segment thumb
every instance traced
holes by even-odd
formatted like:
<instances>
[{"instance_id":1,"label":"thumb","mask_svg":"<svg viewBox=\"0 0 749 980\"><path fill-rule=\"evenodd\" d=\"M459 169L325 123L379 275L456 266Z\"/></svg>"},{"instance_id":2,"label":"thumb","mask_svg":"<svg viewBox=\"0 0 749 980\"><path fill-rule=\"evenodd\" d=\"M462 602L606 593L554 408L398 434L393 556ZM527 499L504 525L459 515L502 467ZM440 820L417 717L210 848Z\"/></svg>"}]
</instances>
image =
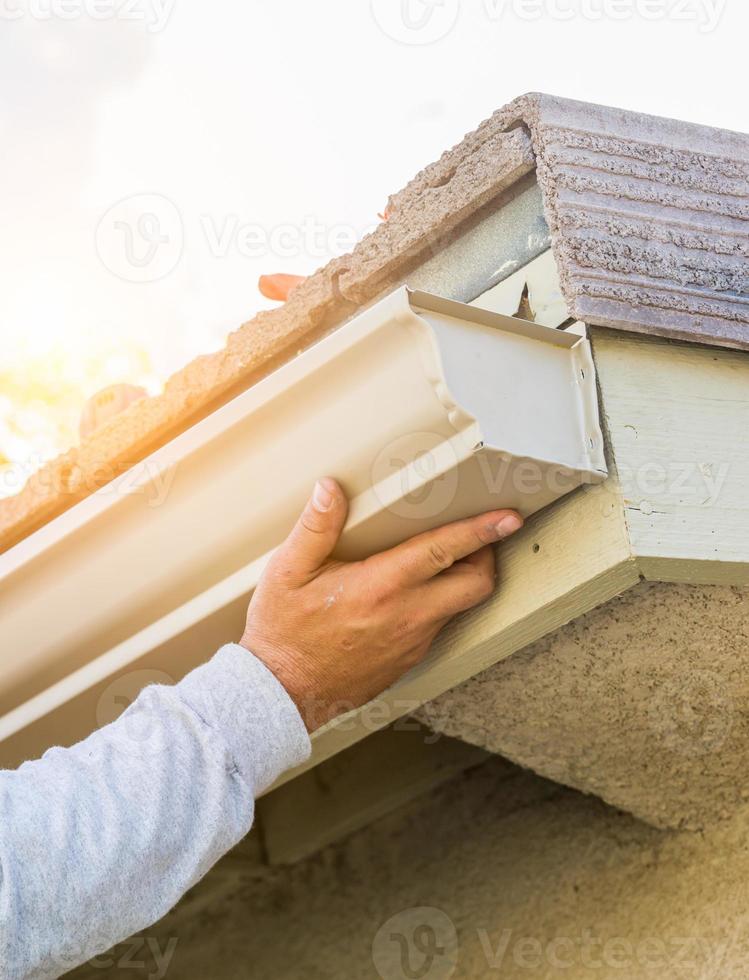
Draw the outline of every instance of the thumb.
<instances>
[{"instance_id":1,"label":"thumb","mask_svg":"<svg viewBox=\"0 0 749 980\"><path fill-rule=\"evenodd\" d=\"M291 583L303 582L316 573L330 556L339 540L348 513L348 502L339 484L328 476L318 480L300 518L278 553L277 560L283 567L286 580Z\"/></svg>"}]
</instances>

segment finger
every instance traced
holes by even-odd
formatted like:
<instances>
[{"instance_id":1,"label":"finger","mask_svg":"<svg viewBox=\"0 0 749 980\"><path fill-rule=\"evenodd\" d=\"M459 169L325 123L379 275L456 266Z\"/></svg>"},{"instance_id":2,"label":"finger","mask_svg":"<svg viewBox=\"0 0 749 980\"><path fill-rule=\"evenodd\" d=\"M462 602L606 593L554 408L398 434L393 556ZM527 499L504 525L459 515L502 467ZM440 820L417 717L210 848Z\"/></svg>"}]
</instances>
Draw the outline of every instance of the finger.
<instances>
[{"instance_id":1,"label":"finger","mask_svg":"<svg viewBox=\"0 0 749 980\"><path fill-rule=\"evenodd\" d=\"M428 619L440 624L459 613L463 612L486 600L492 593L496 583L494 554L492 547L486 547L470 558L455 564L450 570L426 583L420 590L424 607L424 612Z\"/></svg>"},{"instance_id":2,"label":"finger","mask_svg":"<svg viewBox=\"0 0 749 980\"><path fill-rule=\"evenodd\" d=\"M501 510L456 522L419 535L379 556L381 562L392 567L387 572L403 585L413 585L425 582L449 569L458 561L491 544L507 538L522 526L523 520L515 511Z\"/></svg>"},{"instance_id":3,"label":"finger","mask_svg":"<svg viewBox=\"0 0 749 980\"><path fill-rule=\"evenodd\" d=\"M348 513L348 502L341 488L335 480L326 477L317 481L312 494L294 528L274 558L274 566L283 568L286 580L291 584L306 582L319 570L330 556L339 540Z\"/></svg>"},{"instance_id":4,"label":"finger","mask_svg":"<svg viewBox=\"0 0 749 980\"><path fill-rule=\"evenodd\" d=\"M458 570L465 566L473 566L479 570L488 572L494 579L496 576L496 561L494 549L490 546L485 547L462 559L453 566L446 574L451 574L453 571Z\"/></svg>"},{"instance_id":5,"label":"finger","mask_svg":"<svg viewBox=\"0 0 749 980\"><path fill-rule=\"evenodd\" d=\"M268 299L280 301L286 301L291 290L297 285L304 280L305 277L290 274L278 273L277 274L261 275L258 281L258 288L262 295Z\"/></svg>"}]
</instances>

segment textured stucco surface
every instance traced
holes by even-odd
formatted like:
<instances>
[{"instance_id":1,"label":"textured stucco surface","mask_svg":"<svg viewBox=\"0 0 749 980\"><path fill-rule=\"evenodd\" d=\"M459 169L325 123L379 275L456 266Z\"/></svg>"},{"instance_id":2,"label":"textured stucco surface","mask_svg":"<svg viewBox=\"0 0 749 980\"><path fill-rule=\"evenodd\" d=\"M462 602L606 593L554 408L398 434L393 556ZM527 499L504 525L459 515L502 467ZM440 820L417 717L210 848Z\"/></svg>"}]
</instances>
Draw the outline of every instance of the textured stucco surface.
<instances>
[{"instance_id":1,"label":"textured stucco surface","mask_svg":"<svg viewBox=\"0 0 749 980\"><path fill-rule=\"evenodd\" d=\"M144 399L33 476L19 494L0 502L0 550L6 548L106 483L168 439L338 325L385 290L408 278L409 271L449 246L468 220L487 207L502 207L505 193L536 168L561 283L572 316L592 323L749 347L749 136L541 95L528 95L501 109L389 199L389 220L365 237L351 254L335 260L293 290L284 307L260 314L231 335L224 350L196 359L171 378L161 396Z\"/></svg>"},{"instance_id":2,"label":"textured stucco surface","mask_svg":"<svg viewBox=\"0 0 749 980\"><path fill-rule=\"evenodd\" d=\"M701 828L730 815L749 798L749 589L644 583L504 660L430 703L418 713L420 720L434 729L500 754L549 778L597 796L657 826Z\"/></svg>"},{"instance_id":3,"label":"textured stucco surface","mask_svg":"<svg viewBox=\"0 0 749 980\"><path fill-rule=\"evenodd\" d=\"M233 881L214 871L182 907L129 944L74 975L79 980L158 975L150 947L173 951L164 975L182 980L292 980L446 978L521 980L526 977L616 980L744 980L749 952L749 929L746 924L749 814L744 808L730 821L704 834L657 831L595 800L558 787L496 759L290 869L268 869L259 864ZM424 973L425 958L417 951L434 945L429 932L413 935L419 924L437 927L436 938L449 949L452 922L457 942L457 968L452 973L439 956ZM411 948L410 973L400 969L400 942ZM384 972L374 969L373 947L379 963L390 953ZM440 913L408 911L420 907L440 909Z\"/></svg>"}]
</instances>

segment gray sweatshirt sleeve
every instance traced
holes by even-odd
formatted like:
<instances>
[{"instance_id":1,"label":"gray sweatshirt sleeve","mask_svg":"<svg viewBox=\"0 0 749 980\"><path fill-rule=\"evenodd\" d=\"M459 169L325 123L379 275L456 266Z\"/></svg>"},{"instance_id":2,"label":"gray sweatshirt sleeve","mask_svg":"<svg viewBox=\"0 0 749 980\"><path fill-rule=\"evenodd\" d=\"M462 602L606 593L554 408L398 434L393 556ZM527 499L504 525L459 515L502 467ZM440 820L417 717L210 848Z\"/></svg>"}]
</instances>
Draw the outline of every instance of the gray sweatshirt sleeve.
<instances>
[{"instance_id":1,"label":"gray sweatshirt sleeve","mask_svg":"<svg viewBox=\"0 0 749 980\"><path fill-rule=\"evenodd\" d=\"M255 797L284 771L308 758L311 742L293 701L270 671L243 648L234 644L223 647L212 660L172 687L151 685L116 722L69 749L55 748L14 771L0 771L0 979L57 977L159 919L215 862L251 829Z\"/></svg>"}]
</instances>

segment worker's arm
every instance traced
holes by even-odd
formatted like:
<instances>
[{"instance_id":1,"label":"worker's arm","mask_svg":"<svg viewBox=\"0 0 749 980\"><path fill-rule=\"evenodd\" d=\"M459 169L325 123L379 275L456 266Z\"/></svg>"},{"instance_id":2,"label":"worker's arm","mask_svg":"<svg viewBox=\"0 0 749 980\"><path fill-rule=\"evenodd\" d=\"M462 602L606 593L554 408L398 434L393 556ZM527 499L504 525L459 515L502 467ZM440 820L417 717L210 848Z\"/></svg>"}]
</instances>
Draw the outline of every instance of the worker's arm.
<instances>
[{"instance_id":1,"label":"worker's arm","mask_svg":"<svg viewBox=\"0 0 749 980\"><path fill-rule=\"evenodd\" d=\"M342 563L329 560L346 518L346 499L335 482L320 482L296 527L270 563L252 599L241 644L230 644L174 687L149 686L117 721L70 749L55 748L17 770L0 772L0 977L4 979L56 977L156 921L251 828L255 798L286 769L303 761L310 752L309 732L338 713L369 701L423 657L440 628L455 614L486 598L494 585L494 557L489 545L520 527L520 518L504 510L432 531L361 563Z\"/></svg>"}]
</instances>

